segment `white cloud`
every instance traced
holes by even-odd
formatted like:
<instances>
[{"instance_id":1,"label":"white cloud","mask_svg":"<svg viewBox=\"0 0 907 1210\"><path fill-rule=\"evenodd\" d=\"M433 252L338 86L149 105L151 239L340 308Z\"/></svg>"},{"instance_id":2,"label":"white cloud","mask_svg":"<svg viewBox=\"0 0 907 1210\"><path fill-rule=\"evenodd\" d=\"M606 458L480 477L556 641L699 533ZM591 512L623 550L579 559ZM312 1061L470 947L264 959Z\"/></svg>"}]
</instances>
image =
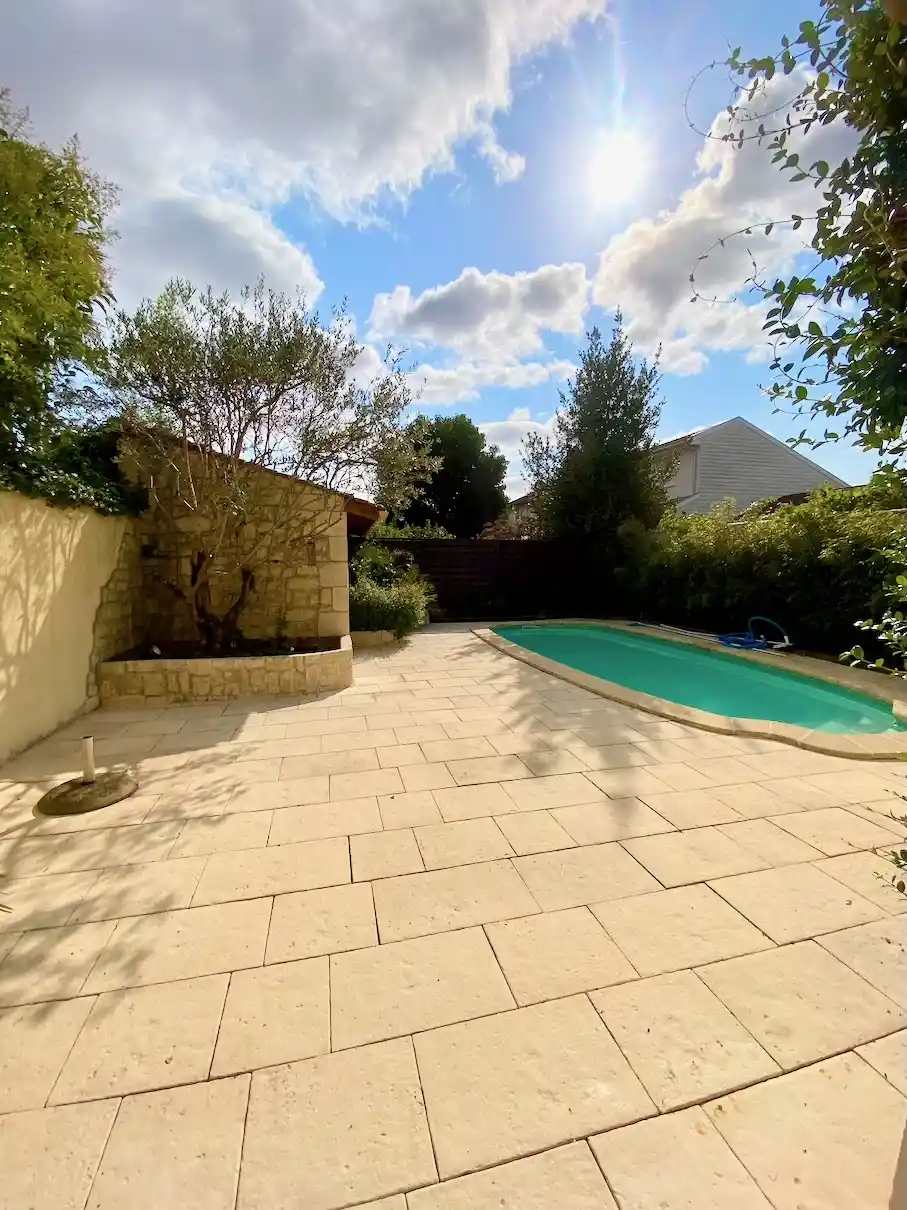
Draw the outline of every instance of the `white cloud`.
<instances>
[{"instance_id":1,"label":"white cloud","mask_svg":"<svg viewBox=\"0 0 907 1210\"><path fill-rule=\"evenodd\" d=\"M498 184L508 183L517 180L523 175L527 163L522 155L502 148L490 122L482 124L478 132L479 140L478 144L480 154L488 163Z\"/></svg>"},{"instance_id":2,"label":"white cloud","mask_svg":"<svg viewBox=\"0 0 907 1210\"><path fill-rule=\"evenodd\" d=\"M506 364L484 364L467 361L448 367L420 366L409 375L413 390L419 392L419 402L428 405L453 405L477 400L484 389L493 388L519 390L556 380L563 380L575 372L575 366L567 361L560 360L551 362L517 362Z\"/></svg>"},{"instance_id":3,"label":"white cloud","mask_svg":"<svg viewBox=\"0 0 907 1210\"><path fill-rule=\"evenodd\" d=\"M397 286L392 292L375 296L370 320L373 339L396 338L455 350L466 357L499 363L537 353L543 349L542 331L581 335L588 303L589 285L584 264L546 265L532 272L506 274L497 272L483 273L475 268L465 268L456 280L427 290L415 297L408 286Z\"/></svg>"},{"instance_id":4,"label":"white cloud","mask_svg":"<svg viewBox=\"0 0 907 1210\"><path fill-rule=\"evenodd\" d=\"M508 459L508 473L506 489L510 498L518 497L528 491L528 482L525 477L521 454L523 442L530 432L549 437L553 432L555 418L554 414L546 420L533 419L528 408L517 408L512 411L506 420L485 423L479 426L485 435L488 442L497 446Z\"/></svg>"},{"instance_id":5,"label":"white cloud","mask_svg":"<svg viewBox=\"0 0 907 1210\"><path fill-rule=\"evenodd\" d=\"M578 21L603 16L607 0L438 0L348 0L332 5L315 0L129 0L48 0L38 3L8 3L0 8L0 45L16 50L5 57L4 78L20 104L30 104L38 135L56 144L77 130L91 165L123 186L122 238L113 255L129 291L144 292L157 262L178 269L189 262L201 282L229 286L236 271L247 277L274 269L275 257L293 247L267 215L300 193L341 220L366 214L386 197L405 198L433 171L449 170L457 147L474 138L499 180L515 179L522 167L520 157L500 147L491 124L495 114L510 107L513 66L567 36ZM284 277L317 288L317 276L305 252L297 248L288 254Z\"/></svg>"},{"instance_id":6,"label":"white cloud","mask_svg":"<svg viewBox=\"0 0 907 1210\"><path fill-rule=\"evenodd\" d=\"M771 154L754 139L739 149L716 138L706 140L697 161L697 182L682 195L675 209L635 222L612 239L601 255L594 286L594 300L605 309L623 308L629 334L645 353L663 344L663 368L677 374L696 374L705 367L710 351L743 350L751 360L765 359L768 349L762 329L765 307L760 300L735 298L752 272L751 256L769 279L787 270L810 239L808 223L798 233L783 225L766 237L763 225L799 213L808 217L822 200L810 181L794 184L771 161ZM816 126L805 136L794 136L789 145L807 166L819 158L836 165L853 147L854 133L841 125ZM791 80L780 75L767 85L760 106L763 112L783 103L791 88ZM715 247L706 260L696 264L697 257L734 232L753 224L755 234L729 239L724 248ZM690 273L696 268L696 287L703 295L732 301L691 303ZM724 111L712 122L711 135L720 136L728 127Z\"/></svg>"}]
</instances>

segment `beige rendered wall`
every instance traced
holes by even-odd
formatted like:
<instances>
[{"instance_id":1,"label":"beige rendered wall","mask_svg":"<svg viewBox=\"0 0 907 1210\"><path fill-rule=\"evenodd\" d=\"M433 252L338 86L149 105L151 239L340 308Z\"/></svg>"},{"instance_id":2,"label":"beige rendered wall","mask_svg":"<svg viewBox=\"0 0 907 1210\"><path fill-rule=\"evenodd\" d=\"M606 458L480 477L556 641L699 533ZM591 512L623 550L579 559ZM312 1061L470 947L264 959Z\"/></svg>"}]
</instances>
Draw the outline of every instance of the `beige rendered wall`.
<instances>
[{"instance_id":1,"label":"beige rendered wall","mask_svg":"<svg viewBox=\"0 0 907 1210\"><path fill-rule=\"evenodd\" d=\"M102 516L89 509L62 509L10 492L0 491L0 761L18 752L96 702L95 662L129 647L134 637L133 598L138 575L138 545L131 520Z\"/></svg>"}]
</instances>

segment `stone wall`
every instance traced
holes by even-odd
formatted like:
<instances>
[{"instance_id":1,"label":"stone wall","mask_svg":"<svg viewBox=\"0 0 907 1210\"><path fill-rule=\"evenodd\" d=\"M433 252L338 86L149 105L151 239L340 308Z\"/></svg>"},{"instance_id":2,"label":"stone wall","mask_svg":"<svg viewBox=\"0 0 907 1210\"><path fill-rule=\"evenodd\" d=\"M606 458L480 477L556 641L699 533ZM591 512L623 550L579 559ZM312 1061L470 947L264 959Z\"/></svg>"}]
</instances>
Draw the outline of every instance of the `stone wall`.
<instances>
[{"instance_id":1,"label":"stone wall","mask_svg":"<svg viewBox=\"0 0 907 1210\"><path fill-rule=\"evenodd\" d=\"M223 657L214 659L114 661L100 664L98 671L101 701L107 707L161 707L177 702L226 699L249 696L285 694L306 695L349 686L353 681L352 646L349 636L337 639L336 647L321 652L265 657Z\"/></svg>"},{"instance_id":2,"label":"stone wall","mask_svg":"<svg viewBox=\"0 0 907 1210\"><path fill-rule=\"evenodd\" d=\"M92 647L87 685L88 701L97 705L98 697L97 668L99 663L126 652L144 640L147 626L147 614L143 590L143 573L141 563L141 538L138 523L130 519L126 523L116 564L108 580L102 587L94 621Z\"/></svg>"},{"instance_id":3,"label":"stone wall","mask_svg":"<svg viewBox=\"0 0 907 1210\"><path fill-rule=\"evenodd\" d=\"M224 613L240 589L239 567L246 561L255 566L255 585L240 616L240 631L249 638L292 637L335 637L349 634L349 587L345 497L253 467L246 472L243 490L248 493L244 526L226 526L211 568L212 602L217 613ZM214 529L207 516L192 506L189 492L171 475L156 482L157 505L142 517L144 597L148 604L148 639L159 642L186 640L198 637L190 606L173 588L188 588L192 560L201 533L207 538ZM198 496L203 496L209 467L198 472ZM217 485L212 485L210 495L217 494Z\"/></svg>"}]
</instances>

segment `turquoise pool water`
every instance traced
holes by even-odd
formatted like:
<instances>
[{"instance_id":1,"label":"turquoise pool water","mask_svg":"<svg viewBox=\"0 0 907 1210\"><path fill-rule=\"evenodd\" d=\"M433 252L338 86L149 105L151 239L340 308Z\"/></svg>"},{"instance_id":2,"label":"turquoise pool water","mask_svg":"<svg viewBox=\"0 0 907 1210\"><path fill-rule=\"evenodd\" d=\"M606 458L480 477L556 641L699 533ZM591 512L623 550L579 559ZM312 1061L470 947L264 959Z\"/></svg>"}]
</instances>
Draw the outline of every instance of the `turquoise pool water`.
<instances>
[{"instance_id":1,"label":"turquoise pool water","mask_svg":"<svg viewBox=\"0 0 907 1210\"><path fill-rule=\"evenodd\" d=\"M638 633L591 626L560 626L506 625L493 628L497 634L525 648L570 667L641 692L724 716L771 720L834 733L874 733L907 728L894 717L891 707L866 695L779 668L759 665L732 655Z\"/></svg>"}]
</instances>

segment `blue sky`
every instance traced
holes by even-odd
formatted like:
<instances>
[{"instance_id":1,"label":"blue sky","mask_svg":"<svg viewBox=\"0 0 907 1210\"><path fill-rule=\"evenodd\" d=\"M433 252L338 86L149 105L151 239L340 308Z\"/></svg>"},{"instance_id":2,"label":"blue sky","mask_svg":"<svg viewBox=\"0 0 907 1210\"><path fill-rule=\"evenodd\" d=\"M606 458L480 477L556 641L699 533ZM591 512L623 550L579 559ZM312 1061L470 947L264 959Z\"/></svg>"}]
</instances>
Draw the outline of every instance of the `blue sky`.
<instances>
[{"instance_id":1,"label":"blue sky","mask_svg":"<svg viewBox=\"0 0 907 1210\"><path fill-rule=\"evenodd\" d=\"M527 430L548 423L587 327L608 325L617 305L640 352L664 345L664 437L740 414L785 439L801 429L799 419L775 414L759 387L770 381L759 308L751 296L722 306L689 305L688 274L710 242L752 220L768 221L802 208L802 196L755 150L737 153L688 129L682 105L692 74L736 45L763 55L813 12L809 2L792 14L789 0L686 1L524 0L349 0L334 11L320 0L158 0L139 0L120 11L70 0L49 0L0 15L0 40L21 50L7 77L18 101L30 105L38 132L54 142L77 130L90 162L121 185L115 290L127 306L177 274L232 290L262 273L279 288L303 287L326 310L345 297L366 347L364 374L387 342L407 348L424 411L467 411L511 458L511 490L520 491L519 443ZM729 300L740 289L749 267L745 241L707 261L703 287ZM699 83L691 101L697 124L707 130L728 101L728 81L717 71ZM813 456L850 482L866 481L873 462L858 450L834 443ZM803 246L783 237L753 247L771 276L792 266ZM846 150L846 135L832 130L812 140L829 161Z\"/></svg>"}]
</instances>

